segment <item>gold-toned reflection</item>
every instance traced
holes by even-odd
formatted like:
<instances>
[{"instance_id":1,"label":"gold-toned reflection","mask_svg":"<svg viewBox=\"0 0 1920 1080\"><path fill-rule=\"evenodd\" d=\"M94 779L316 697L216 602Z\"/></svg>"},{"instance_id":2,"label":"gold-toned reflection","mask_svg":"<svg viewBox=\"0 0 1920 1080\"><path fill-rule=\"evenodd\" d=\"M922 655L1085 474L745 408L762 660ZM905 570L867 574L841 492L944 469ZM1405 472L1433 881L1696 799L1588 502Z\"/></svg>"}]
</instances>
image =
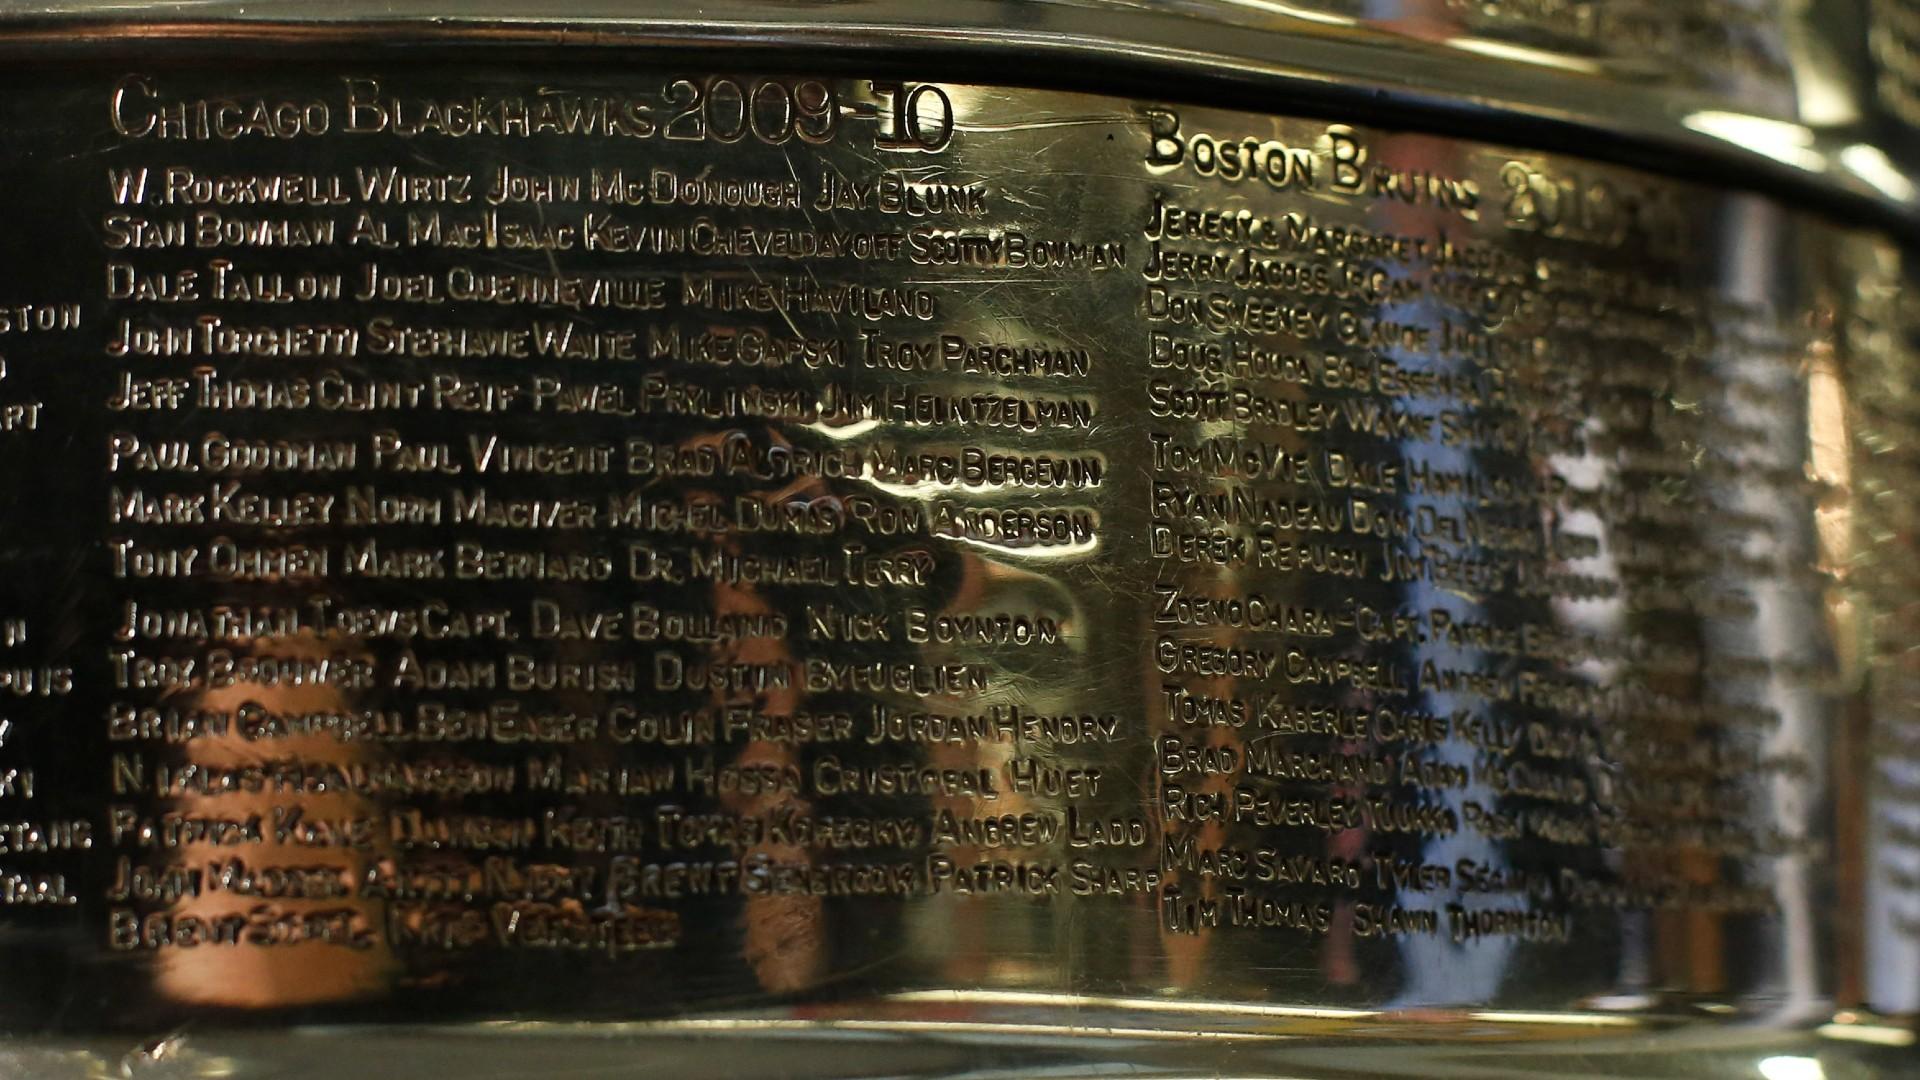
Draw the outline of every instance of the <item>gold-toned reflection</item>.
<instances>
[{"instance_id":1,"label":"gold-toned reflection","mask_svg":"<svg viewBox=\"0 0 1920 1080\"><path fill-rule=\"evenodd\" d=\"M516 780L487 792L187 796L165 807L186 815L298 812L308 820L388 823L349 849L263 844L246 857L376 876L573 873L603 884L546 902L474 889L417 901L365 891L279 901L302 912L345 911L351 941L260 950L157 950L154 983L166 1002L254 1008L397 1000L455 1022L576 1016L710 1033L770 1028L981 1036L1099 1032L1162 1039L1427 1036L1470 1044L1621 1037L1671 1024L1799 1023L1823 1014L1819 900L1860 888L1799 848L1771 849L1860 748L1826 739L1834 703L1788 680L1817 671L1829 635L1851 664L1859 602L1806 574L1809 550L1835 575L1856 556L1859 495L1804 501L1800 439L1829 494L1853 485L1847 361L1815 330L1805 372L1782 323L1817 316L1796 242L1828 235L1781 207L1570 158L1314 120L1001 89L846 83L853 143L648 143L682 177L740 171L842 192L846 205L705 206L739 250L554 254L553 265L645 274L660 307L556 315L613 335L674 317L639 357L459 357L461 373L578 379L608 411L434 417L436 438L562 439L605 468L458 477L532 511L411 525L410 539L538 553L522 576L446 583L341 575L324 586L371 605L429 597L591 618L598 630L416 643L429 662L568 666L593 678L197 694L192 708L400 717L391 736L206 740L168 752L209 766L294 757L343 769L456 759ZM900 227L902 258L781 266L747 248L767 223L843 232ZM439 696L481 715L488 703L577 723L421 734L404 722ZM952 147L868 146L902 92ZM1373 13L1408 36L1450 37L1456 6L1412 0ZM948 191L949 209L888 217L864 184ZM519 829L511 851L482 836L389 835L414 812L434 826ZM749 323L820 363L725 353ZM541 169L606 169L597 147L525 152ZM187 899L172 914L219 921L244 910L227 889ZM303 639L292 657L402 647L400 631L373 643ZM1727 138L1796 132L1710 112L1701 129ZM565 578L545 560L609 553L610 574ZM646 942L582 944L623 918L660 931ZM575 499L572 524L529 524L546 498ZM667 229L684 205L621 211ZM422 492L451 491L445 474L406 478ZM517 934L515 919L579 933ZM1230 151L1266 164L1229 176ZM852 282L878 306L850 315Z\"/></svg>"},{"instance_id":2,"label":"gold-toned reflection","mask_svg":"<svg viewBox=\"0 0 1920 1080\"><path fill-rule=\"evenodd\" d=\"M790 894L748 897L741 913L742 955L762 991L788 994L817 985L827 973L830 959L822 897ZM732 710L747 710L764 715L791 716L801 711L806 701L799 687L777 687L756 690L723 686L710 689L703 707L720 717ZM795 659L790 641L771 637L742 637L708 648L703 659L721 671L734 664L787 665ZM785 811L803 815L815 808L799 793L779 789L755 794L735 792L721 796L723 809L740 817L768 819ZM707 591L702 608L717 615L771 615L777 609L751 586L716 581ZM794 744L759 738L747 740L732 764L773 773L799 769L800 763ZM739 853L742 858L764 857L779 863L806 865L815 855L799 845L778 843L768 837ZM816 498L828 493L819 479L799 479L785 485L768 497L771 502ZM716 536L706 538L725 551L741 552L737 538ZM689 439L685 445L719 450L720 437ZM787 443L776 430L765 433L777 446Z\"/></svg>"},{"instance_id":3,"label":"gold-toned reflection","mask_svg":"<svg viewBox=\"0 0 1920 1080\"><path fill-rule=\"evenodd\" d=\"M361 897L367 867L395 857L383 828L365 828L366 823L384 823L384 806L351 792L314 794L275 790L271 780L262 790L183 795L154 806L128 803L129 813L158 813L162 821L231 823L206 830L208 838L147 850L165 856L165 862L129 852L125 863L150 873L195 875L197 895L182 895L164 917L193 920L248 941L166 949L155 959L155 987L169 1000L233 1007L284 1007L382 997L391 991L401 970L389 944L384 905ZM242 683L178 699L180 709L233 717L233 727L224 734L196 737L179 750L181 769L230 770L274 762L297 759L319 769L376 764L379 751L367 742L350 742L328 731L284 732L278 718L345 716L354 710L353 696L326 684L263 688ZM320 641L307 635L276 644L273 653L293 661L337 659L357 652L350 643ZM135 888L133 910L151 910L155 898ZM259 839L237 843L247 828L258 828ZM265 948L250 944L264 939L283 941ZM235 832L235 843L213 838Z\"/></svg>"},{"instance_id":4,"label":"gold-toned reflection","mask_svg":"<svg viewBox=\"0 0 1920 1080\"><path fill-rule=\"evenodd\" d=\"M1861 660L1860 612L1848 578L1855 557L1852 470L1857 449L1850 433L1856 418L1848 403L1845 374L1834 338L1833 316L1829 314L1814 327L1819 335L1808 354L1807 405L1810 479L1818 488L1814 517L1819 569L1837 582L1824 599L1827 626L1833 644L1836 681L1841 687L1854 684ZM1832 732L1835 868L1836 901L1843 910L1862 910L1865 904L1867 863L1859 855L1866 845L1866 792L1852 779L1867 773L1867 733L1861 711L1850 707L1839 712ZM1864 1000L1866 990L1863 957L1868 945L1864 927L1851 920L1841 920L1834 925L1833 940L1837 1000L1848 1004Z\"/></svg>"}]
</instances>

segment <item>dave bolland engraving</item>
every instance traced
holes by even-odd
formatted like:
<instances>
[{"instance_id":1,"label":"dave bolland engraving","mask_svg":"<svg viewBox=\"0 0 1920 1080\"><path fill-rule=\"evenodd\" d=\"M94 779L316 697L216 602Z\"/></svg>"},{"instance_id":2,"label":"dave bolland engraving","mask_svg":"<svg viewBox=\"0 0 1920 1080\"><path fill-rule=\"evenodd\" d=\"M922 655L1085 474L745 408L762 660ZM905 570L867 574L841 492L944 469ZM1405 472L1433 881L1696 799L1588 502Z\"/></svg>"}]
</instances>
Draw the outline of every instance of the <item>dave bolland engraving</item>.
<instances>
[{"instance_id":1,"label":"dave bolland engraving","mask_svg":"<svg viewBox=\"0 0 1920 1080\"><path fill-rule=\"evenodd\" d=\"M554 979L651 990L634 1017L729 996L800 993L888 962L886 941L927 939L936 984L1051 986L1039 954L1085 948L1075 991L1532 1006L1475 974L1446 989L1420 972L1494 970L1510 956L1564 970L1566 1001L1653 982L1738 997L1767 989L1736 967L1647 973L1659 955L1772 931L1794 903L1779 871L1826 854L1832 831L1802 806L1832 766L1806 724L1839 710L1835 654L1819 614L1840 589L1812 524L1837 489L1808 472L1808 365L1835 349L1850 283L1812 253L1797 277L1734 282L1700 255L1742 213L1815 253L1892 250L1765 202L1611 167L1338 123L929 82L633 73L519 81L360 69L236 80L185 68L95 78L70 121L98 150L57 165L86 216L43 226L77 263L0 277L0 443L11 500L0 543L24 553L0 602L0 911L70 935L91 958L133 957L98 992L160 1010L350 1007L429 987L450 1018Z\"/></svg>"}]
</instances>

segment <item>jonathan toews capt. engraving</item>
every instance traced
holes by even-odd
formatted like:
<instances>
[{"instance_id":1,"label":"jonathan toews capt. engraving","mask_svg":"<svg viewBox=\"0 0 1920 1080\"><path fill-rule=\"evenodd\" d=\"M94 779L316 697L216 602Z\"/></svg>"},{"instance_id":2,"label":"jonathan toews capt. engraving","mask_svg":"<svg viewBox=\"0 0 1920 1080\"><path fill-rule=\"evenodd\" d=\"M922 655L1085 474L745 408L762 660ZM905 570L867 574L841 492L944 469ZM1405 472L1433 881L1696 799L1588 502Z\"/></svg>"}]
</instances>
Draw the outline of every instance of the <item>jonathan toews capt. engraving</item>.
<instances>
[{"instance_id":1,"label":"jonathan toews capt. engraving","mask_svg":"<svg viewBox=\"0 0 1920 1080\"><path fill-rule=\"evenodd\" d=\"M587 7L51 8L0 15L0 192L0 1013L7 1076L746 1075L1755 1076L1775 1080L1911 1075L1920 998L1920 781L1912 435L1914 163L1905 148L1899 12L1674 6L1567 13L1500 3L1386 12L1325 0L1286 9L986 0L937 11L881 0L812 11L735 0L714 8Z\"/></svg>"}]
</instances>

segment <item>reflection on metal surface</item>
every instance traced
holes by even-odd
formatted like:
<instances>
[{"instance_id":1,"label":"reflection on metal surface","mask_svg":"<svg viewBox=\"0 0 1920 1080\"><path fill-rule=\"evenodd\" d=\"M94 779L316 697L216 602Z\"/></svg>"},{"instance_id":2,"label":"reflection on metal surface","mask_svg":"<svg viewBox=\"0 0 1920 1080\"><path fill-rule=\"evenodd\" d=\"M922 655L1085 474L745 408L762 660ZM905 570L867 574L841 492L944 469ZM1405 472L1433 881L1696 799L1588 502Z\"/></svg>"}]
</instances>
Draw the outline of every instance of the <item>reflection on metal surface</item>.
<instances>
[{"instance_id":1,"label":"reflection on metal surface","mask_svg":"<svg viewBox=\"0 0 1920 1080\"><path fill-rule=\"evenodd\" d=\"M642 1026L668 1032L709 1032L757 1034L785 1030L819 1033L836 1031L979 1038L1002 1036L1049 1038L1091 1038L1199 1043L1219 1041L1273 1042L1291 1039L1295 1036L1233 1031L1188 1030L1174 1027L1147 1027L1093 1026L1077 1023L1011 1023L971 1020L955 1021L856 1019L807 1020L781 1019L731 1020L727 1019L681 1018Z\"/></svg>"},{"instance_id":2,"label":"reflection on metal surface","mask_svg":"<svg viewBox=\"0 0 1920 1080\"><path fill-rule=\"evenodd\" d=\"M1881 1024L1850 1022L1828 1023L1819 1027L1818 1032L1823 1037L1836 1040L1868 1043L1882 1046L1903 1048L1915 1045L1915 1034L1911 1029Z\"/></svg>"},{"instance_id":3,"label":"reflection on metal surface","mask_svg":"<svg viewBox=\"0 0 1920 1080\"><path fill-rule=\"evenodd\" d=\"M1702 111L1688 115L1683 122L1689 128L1746 146L1768 157L1810 172L1819 172L1827 167L1826 156L1814 149L1814 134L1799 125L1744 114L1715 111Z\"/></svg>"},{"instance_id":4,"label":"reflection on metal surface","mask_svg":"<svg viewBox=\"0 0 1920 1080\"><path fill-rule=\"evenodd\" d=\"M1254 93L1300 103L1307 112L1482 136L1489 123L1522 131L1531 145L1697 174L1707 168L1913 222L1920 208L1839 156L1852 144L1880 146L1909 181L1917 170L1899 103L1898 52L1874 60L1867 40L1899 15L1897 3L1824 0L1818 3L1465 3L1453 0L1374 4L1335 0L1288 4L1231 0L1139 3L1122 0L846 0L800 7L783 0L713 0L694 9L655 0L580 0L557 9L504 0L413 0L401 6L347 2L322 7L192 0L159 0L134 6L55 0L0 24L0 50L25 61L63 55L196 56L231 48L324 50L405 57L420 49L463 45L559 47L586 53L661 47L787 65L797 56L840 55L889 67L878 75L971 83L981 71L1017 72L1022 80L1083 89L1089 81L1118 80L1152 98L1234 97ZM1735 127L1700 131L1683 120L1700 113L1750 117L1799 128L1811 152L1778 158L1752 152Z\"/></svg>"},{"instance_id":5,"label":"reflection on metal surface","mask_svg":"<svg viewBox=\"0 0 1920 1080\"><path fill-rule=\"evenodd\" d=\"M951 1004L977 1003L1057 1009L1090 1008L1233 1016L1331 1020L1362 1020L1380 1016L1379 1010L1314 1007L1227 1001L1182 1001L1177 999L1094 995L952 989L891 993L885 1000L898 1003Z\"/></svg>"},{"instance_id":6,"label":"reflection on metal surface","mask_svg":"<svg viewBox=\"0 0 1920 1080\"><path fill-rule=\"evenodd\" d=\"M1499 41L1470 37L1457 37L1448 42L1455 49L1491 58L1547 67L1584 75L1604 74L1604 68L1592 61Z\"/></svg>"},{"instance_id":7,"label":"reflection on metal surface","mask_svg":"<svg viewBox=\"0 0 1920 1080\"><path fill-rule=\"evenodd\" d=\"M1826 1080L1826 1073L1820 1062L1816 1059L1791 1055L1779 1055L1761 1059L1756 1068L1765 1080Z\"/></svg>"},{"instance_id":8,"label":"reflection on metal surface","mask_svg":"<svg viewBox=\"0 0 1920 1080\"><path fill-rule=\"evenodd\" d=\"M1524 1075L1548 1058L1595 1075L1869 1075L1915 1005L1916 908L1911 520L1911 267L1892 238L1767 197L1479 139L1157 100L907 79L654 70L602 55L568 64L302 62L9 72L8 266L0 275L1 802L0 947L21 984L0 999L8 1030L113 1063L101 1040L184 1036L131 1073L269 1073L282 1050L247 1031L323 1024L375 1061L419 1061L408 1024L500 1040L498 1069L563 1045L578 1072L624 1038L671 1062L724 1034L735 1073L758 1061L819 1075L818 1043L867 1038L874 1072L1195 1071L1183 1050L1252 1074L1394 1075ZM1829 170L1827 145L1790 121L1700 107L1684 124L1809 173ZM1899 165L1855 141L1841 164L1903 202Z\"/></svg>"}]
</instances>

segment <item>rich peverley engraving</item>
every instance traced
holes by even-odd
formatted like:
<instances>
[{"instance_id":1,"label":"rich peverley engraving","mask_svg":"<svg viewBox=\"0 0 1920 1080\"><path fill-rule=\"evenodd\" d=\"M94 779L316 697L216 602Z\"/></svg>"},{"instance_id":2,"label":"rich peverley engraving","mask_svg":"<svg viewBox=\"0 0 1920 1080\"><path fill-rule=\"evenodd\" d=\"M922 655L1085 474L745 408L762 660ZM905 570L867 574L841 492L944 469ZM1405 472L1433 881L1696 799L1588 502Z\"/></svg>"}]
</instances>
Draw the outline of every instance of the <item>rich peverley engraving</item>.
<instances>
[{"instance_id":1,"label":"rich peverley engraving","mask_svg":"<svg viewBox=\"0 0 1920 1080\"><path fill-rule=\"evenodd\" d=\"M343 1004L435 982L513 995L511 972L638 972L663 995L803 990L884 958L866 938L938 931L1016 987L1047 979L1017 936L1069 923L1108 934L1071 989L1389 999L1427 948L1459 966L1509 948L1567 969L1568 996L1616 989L1635 959L1626 922L1677 916L1733 935L1771 926L1788 901L1775 870L1831 842L1811 815L1764 810L1830 768L1802 721L1836 709L1827 639L1774 633L1774 620L1837 594L1806 529L1826 496L1804 462L1807 359L1835 349L1846 281L1812 255L1801 280L1723 281L1699 253L1737 211L1819 252L1882 247L1764 203L1600 165L1318 121L919 82L595 73L540 83L352 70L240 83L185 69L105 79L74 121L107 149L68 162L92 231L57 238L95 253L70 283L9 276L0 317L0 453L10 454L2 542L28 553L0 624L0 902L68 929L94 954L144 954L150 992L169 1007ZM29 580L68 556L87 561L74 604ZM1466 978L1427 999L1501 1003L1500 988ZM332 973L234 990L256 966ZM1027 100L1082 119L1034 124Z\"/></svg>"}]
</instances>

